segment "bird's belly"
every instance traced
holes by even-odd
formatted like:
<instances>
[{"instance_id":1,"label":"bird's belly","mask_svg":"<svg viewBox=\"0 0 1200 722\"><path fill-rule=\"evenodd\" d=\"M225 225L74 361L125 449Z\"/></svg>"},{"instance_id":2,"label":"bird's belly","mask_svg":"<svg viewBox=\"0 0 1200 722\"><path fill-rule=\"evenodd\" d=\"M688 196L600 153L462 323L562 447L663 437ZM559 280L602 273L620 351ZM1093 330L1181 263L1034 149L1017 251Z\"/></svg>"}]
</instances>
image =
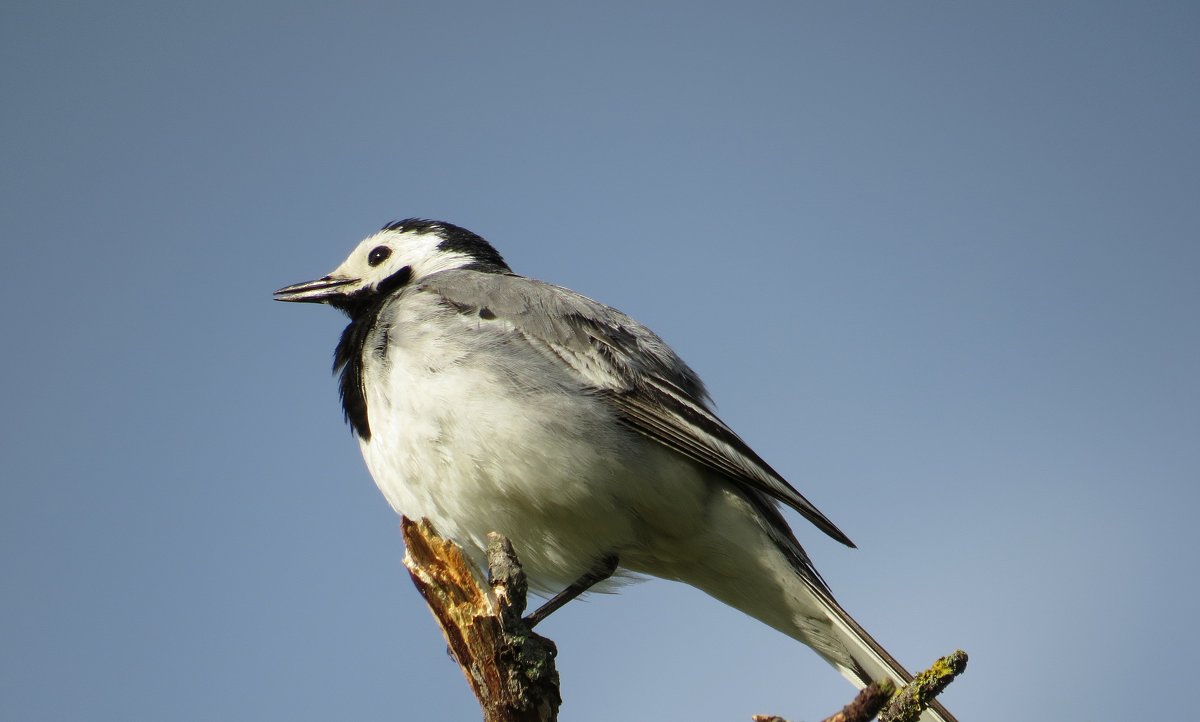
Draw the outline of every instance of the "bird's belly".
<instances>
[{"instance_id":1,"label":"bird's belly","mask_svg":"<svg viewBox=\"0 0 1200 722\"><path fill-rule=\"evenodd\" d=\"M556 391L503 393L503 383L478 372L452 369L416 373L393 367L389 385L367 385L371 439L360 443L368 468L385 497L397 512L413 519L427 518L441 534L458 542L477 562L482 560L489 531L510 537L536 590L557 592L609 554L639 553L665 536L690 535L702 521L701 505L709 491L687 464L682 467L651 444L624 428L600 400ZM662 518L685 528L662 530Z\"/></svg>"}]
</instances>

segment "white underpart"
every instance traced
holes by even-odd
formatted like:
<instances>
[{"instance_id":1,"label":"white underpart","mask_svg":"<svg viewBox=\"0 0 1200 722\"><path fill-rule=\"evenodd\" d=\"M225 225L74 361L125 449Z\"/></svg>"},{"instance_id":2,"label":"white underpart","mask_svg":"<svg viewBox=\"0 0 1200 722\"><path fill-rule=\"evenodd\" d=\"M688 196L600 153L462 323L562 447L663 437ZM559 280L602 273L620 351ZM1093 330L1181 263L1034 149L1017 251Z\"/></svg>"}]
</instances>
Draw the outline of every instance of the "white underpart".
<instances>
[{"instance_id":1,"label":"white underpart","mask_svg":"<svg viewBox=\"0 0 1200 722\"><path fill-rule=\"evenodd\" d=\"M385 313L389 339L386 361L367 364L364 377L372 435L361 445L368 467L394 510L409 517L430 519L441 532L466 546L480 560L489 530L511 537L537 590L558 591L610 553L617 552L628 569L647 543L663 547L654 555L672 556L674 544L659 537L693 536L703 531L703 509L712 490L695 469L618 425L610 411L597 400L562 392L568 375L556 380L549 361L508 356L509 363L482 363L478 351L431 319L447 311L420 302L395 305Z\"/></svg>"},{"instance_id":2,"label":"white underpart","mask_svg":"<svg viewBox=\"0 0 1200 722\"><path fill-rule=\"evenodd\" d=\"M388 302L365 345L363 376L371 435L360 443L368 468L387 501L399 513L413 519L426 518L482 565L489 531L510 537L537 592L557 593L608 555L617 554L623 571L685 582L813 647L852 681L861 685L851 667L866 669L870 677L901 681L896 665L882 658L832 599L815 590L780 547L778 535L744 494L721 475L635 432L617 418L617 410L590 392L618 385L606 365L579 348L552 347L502 320L487 320L450 308L416 286L432 272L463 266L465 256L436 251L437 235L384 232L366 239L334 274L373 285L407 265L413 269L411 284ZM394 252L385 264L370 268L365 259L371 249L385 242ZM926 722L944 719L931 710L921 718ZM662 343L654 336L641 342Z\"/></svg>"}]
</instances>

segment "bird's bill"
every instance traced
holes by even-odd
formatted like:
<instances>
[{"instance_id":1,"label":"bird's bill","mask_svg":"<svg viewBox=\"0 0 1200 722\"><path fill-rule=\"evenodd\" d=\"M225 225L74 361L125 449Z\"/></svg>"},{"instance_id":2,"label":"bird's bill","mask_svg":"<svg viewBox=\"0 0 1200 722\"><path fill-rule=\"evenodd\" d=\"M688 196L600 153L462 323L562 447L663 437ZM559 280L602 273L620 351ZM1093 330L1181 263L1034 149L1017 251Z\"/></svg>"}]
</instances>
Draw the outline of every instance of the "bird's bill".
<instances>
[{"instance_id":1,"label":"bird's bill","mask_svg":"<svg viewBox=\"0 0 1200 722\"><path fill-rule=\"evenodd\" d=\"M314 303L327 302L332 298L345 295L345 286L355 283L357 279L326 276L320 279L290 285L275 291L274 296L275 300L289 302L307 302Z\"/></svg>"}]
</instances>

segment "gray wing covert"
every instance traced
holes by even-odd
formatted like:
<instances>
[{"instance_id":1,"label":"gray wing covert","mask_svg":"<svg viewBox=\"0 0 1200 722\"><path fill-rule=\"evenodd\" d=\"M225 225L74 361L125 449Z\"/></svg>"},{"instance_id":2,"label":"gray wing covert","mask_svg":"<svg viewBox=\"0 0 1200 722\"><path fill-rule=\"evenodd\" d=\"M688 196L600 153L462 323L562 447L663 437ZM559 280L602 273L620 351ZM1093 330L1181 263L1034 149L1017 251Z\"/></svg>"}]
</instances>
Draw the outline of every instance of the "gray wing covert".
<instances>
[{"instance_id":1,"label":"gray wing covert","mask_svg":"<svg viewBox=\"0 0 1200 722\"><path fill-rule=\"evenodd\" d=\"M745 489L756 490L791 507L831 537L851 547L851 540L776 472L710 410L708 394L698 376L654 333L623 313L570 290L520 276L457 270L432 275L419 284L419 289L439 295L443 302L461 311L506 322L535 349L554 356L574 370L597 395L615 408L624 422L639 433L703 465Z\"/></svg>"}]
</instances>

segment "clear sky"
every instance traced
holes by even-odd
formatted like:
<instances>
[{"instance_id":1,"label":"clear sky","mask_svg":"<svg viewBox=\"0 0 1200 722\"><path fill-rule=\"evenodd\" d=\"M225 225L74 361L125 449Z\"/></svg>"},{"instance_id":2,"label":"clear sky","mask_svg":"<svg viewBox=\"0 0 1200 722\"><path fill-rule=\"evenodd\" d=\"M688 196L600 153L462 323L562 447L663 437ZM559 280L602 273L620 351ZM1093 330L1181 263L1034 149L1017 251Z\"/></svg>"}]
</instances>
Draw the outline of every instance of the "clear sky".
<instances>
[{"instance_id":1,"label":"clear sky","mask_svg":"<svg viewBox=\"0 0 1200 722\"><path fill-rule=\"evenodd\" d=\"M390 220L421 215L463 224L490 239L518 271L577 289L634 315L663 335L707 379L723 418L860 545L847 551L801 523L797 532L845 606L910 668L960 647L972 654L968 672L943 698L963 722L1039 718L1072 721L1192 718L1200 461L1200 49L1196 3L673 3L250 3L7 3L0 14L3 277L0 442L0 718L7 720L471 720L476 706L404 570L397 522L367 474L339 409L329 364L342 319L330 309L272 303L272 289L325 274L364 236ZM850 699L851 687L807 649L690 589L655 581L568 607L545 624L559 646L566 720L747 720L754 712L817 720Z\"/></svg>"}]
</instances>

